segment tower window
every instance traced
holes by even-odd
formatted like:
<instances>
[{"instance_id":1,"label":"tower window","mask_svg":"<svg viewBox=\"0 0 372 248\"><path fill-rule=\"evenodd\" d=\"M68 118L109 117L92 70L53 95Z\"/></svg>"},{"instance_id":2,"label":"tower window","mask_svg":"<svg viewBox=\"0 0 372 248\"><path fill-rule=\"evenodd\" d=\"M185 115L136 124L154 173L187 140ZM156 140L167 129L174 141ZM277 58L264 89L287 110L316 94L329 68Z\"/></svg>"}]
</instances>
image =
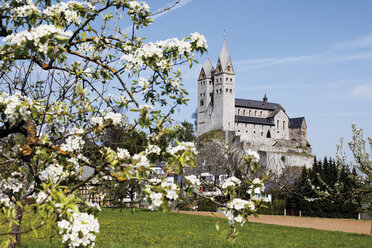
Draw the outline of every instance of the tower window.
<instances>
[{"instance_id":1,"label":"tower window","mask_svg":"<svg viewBox=\"0 0 372 248\"><path fill-rule=\"evenodd\" d=\"M232 78L230 78L230 82L232 82Z\"/></svg>"},{"instance_id":2,"label":"tower window","mask_svg":"<svg viewBox=\"0 0 372 248\"><path fill-rule=\"evenodd\" d=\"M262 111L260 111L260 115L262 118Z\"/></svg>"},{"instance_id":3,"label":"tower window","mask_svg":"<svg viewBox=\"0 0 372 248\"><path fill-rule=\"evenodd\" d=\"M266 136L267 138L271 138L271 134L269 129Z\"/></svg>"},{"instance_id":4,"label":"tower window","mask_svg":"<svg viewBox=\"0 0 372 248\"><path fill-rule=\"evenodd\" d=\"M238 116L240 113L240 109L238 109Z\"/></svg>"},{"instance_id":5,"label":"tower window","mask_svg":"<svg viewBox=\"0 0 372 248\"><path fill-rule=\"evenodd\" d=\"M249 110L249 116L251 116L251 110Z\"/></svg>"},{"instance_id":6,"label":"tower window","mask_svg":"<svg viewBox=\"0 0 372 248\"><path fill-rule=\"evenodd\" d=\"M231 70L231 66L228 66L227 69L229 72Z\"/></svg>"},{"instance_id":7,"label":"tower window","mask_svg":"<svg viewBox=\"0 0 372 248\"><path fill-rule=\"evenodd\" d=\"M279 120L277 120L277 128L279 131Z\"/></svg>"},{"instance_id":8,"label":"tower window","mask_svg":"<svg viewBox=\"0 0 372 248\"><path fill-rule=\"evenodd\" d=\"M232 89L230 89L230 93L232 93Z\"/></svg>"},{"instance_id":9,"label":"tower window","mask_svg":"<svg viewBox=\"0 0 372 248\"><path fill-rule=\"evenodd\" d=\"M261 132L261 136L263 136L263 132Z\"/></svg>"},{"instance_id":10,"label":"tower window","mask_svg":"<svg viewBox=\"0 0 372 248\"><path fill-rule=\"evenodd\" d=\"M257 116L257 111L255 111L255 116Z\"/></svg>"},{"instance_id":11,"label":"tower window","mask_svg":"<svg viewBox=\"0 0 372 248\"><path fill-rule=\"evenodd\" d=\"M285 121L283 121L283 130L285 130Z\"/></svg>"},{"instance_id":12,"label":"tower window","mask_svg":"<svg viewBox=\"0 0 372 248\"><path fill-rule=\"evenodd\" d=\"M213 84L212 83L212 81L209 81L209 85Z\"/></svg>"},{"instance_id":13,"label":"tower window","mask_svg":"<svg viewBox=\"0 0 372 248\"><path fill-rule=\"evenodd\" d=\"M228 93L228 89L226 89L226 93Z\"/></svg>"},{"instance_id":14,"label":"tower window","mask_svg":"<svg viewBox=\"0 0 372 248\"><path fill-rule=\"evenodd\" d=\"M243 110L243 114L245 117L245 110Z\"/></svg>"},{"instance_id":15,"label":"tower window","mask_svg":"<svg viewBox=\"0 0 372 248\"><path fill-rule=\"evenodd\" d=\"M204 100L200 100L200 106L203 106L204 104Z\"/></svg>"}]
</instances>

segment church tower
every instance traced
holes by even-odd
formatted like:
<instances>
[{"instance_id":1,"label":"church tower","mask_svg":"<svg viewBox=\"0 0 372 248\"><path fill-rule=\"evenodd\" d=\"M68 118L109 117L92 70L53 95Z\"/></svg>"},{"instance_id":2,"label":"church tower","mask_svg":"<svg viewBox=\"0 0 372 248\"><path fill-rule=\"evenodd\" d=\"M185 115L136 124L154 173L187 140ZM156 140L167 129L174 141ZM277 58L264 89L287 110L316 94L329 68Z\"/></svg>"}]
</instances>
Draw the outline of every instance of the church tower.
<instances>
[{"instance_id":1,"label":"church tower","mask_svg":"<svg viewBox=\"0 0 372 248\"><path fill-rule=\"evenodd\" d=\"M231 59L227 47L225 39L221 50L220 55L218 59L216 68L213 79L214 83L214 129L220 129L228 131L232 131L235 130L235 73L233 68Z\"/></svg>"},{"instance_id":2,"label":"church tower","mask_svg":"<svg viewBox=\"0 0 372 248\"><path fill-rule=\"evenodd\" d=\"M198 82L198 98L197 121L197 136L207 131L211 130L212 126L213 126L212 121L212 117L211 113L213 108L213 91L214 93L213 87L213 83L212 74L214 69L209 58L208 57L203 66L199 75ZM208 108L210 113L208 115Z\"/></svg>"}]
</instances>

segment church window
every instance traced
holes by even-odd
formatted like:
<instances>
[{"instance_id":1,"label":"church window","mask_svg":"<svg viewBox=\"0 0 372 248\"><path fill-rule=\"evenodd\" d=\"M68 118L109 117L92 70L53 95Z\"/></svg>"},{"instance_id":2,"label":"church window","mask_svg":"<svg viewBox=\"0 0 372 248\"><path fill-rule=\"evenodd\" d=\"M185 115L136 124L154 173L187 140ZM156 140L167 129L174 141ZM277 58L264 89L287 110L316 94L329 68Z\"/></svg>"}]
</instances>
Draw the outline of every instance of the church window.
<instances>
[{"instance_id":1,"label":"church window","mask_svg":"<svg viewBox=\"0 0 372 248\"><path fill-rule=\"evenodd\" d=\"M228 66L227 69L229 72L231 70L231 66Z\"/></svg>"},{"instance_id":2,"label":"church window","mask_svg":"<svg viewBox=\"0 0 372 248\"><path fill-rule=\"evenodd\" d=\"M232 93L232 89L230 89L230 93Z\"/></svg>"},{"instance_id":3,"label":"church window","mask_svg":"<svg viewBox=\"0 0 372 248\"><path fill-rule=\"evenodd\" d=\"M232 78L230 78L230 82L232 82Z\"/></svg>"},{"instance_id":4,"label":"church window","mask_svg":"<svg viewBox=\"0 0 372 248\"><path fill-rule=\"evenodd\" d=\"M266 136L267 138L271 138L271 134L269 129Z\"/></svg>"},{"instance_id":5,"label":"church window","mask_svg":"<svg viewBox=\"0 0 372 248\"><path fill-rule=\"evenodd\" d=\"M200 106L203 106L204 104L204 100L200 100Z\"/></svg>"},{"instance_id":6,"label":"church window","mask_svg":"<svg viewBox=\"0 0 372 248\"><path fill-rule=\"evenodd\" d=\"M261 136L263 136L263 132L261 132Z\"/></svg>"},{"instance_id":7,"label":"church window","mask_svg":"<svg viewBox=\"0 0 372 248\"><path fill-rule=\"evenodd\" d=\"M251 110L249 110L249 116L251 116Z\"/></svg>"},{"instance_id":8,"label":"church window","mask_svg":"<svg viewBox=\"0 0 372 248\"><path fill-rule=\"evenodd\" d=\"M262 111L260 111L260 115L262 118Z\"/></svg>"},{"instance_id":9,"label":"church window","mask_svg":"<svg viewBox=\"0 0 372 248\"><path fill-rule=\"evenodd\" d=\"M257 111L255 111L255 116L257 116Z\"/></svg>"},{"instance_id":10,"label":"church window","mask_svg":"<svg viewBox=\"0 0 372 248\"><path fill-rule=\"evenodd\" d=\"M238 109L238 115L240 115L240 109Z\"/></svg>"},{"instance_id":11,"label":"church window","mask_svg":"<svg viewBox=\"0 0 372 248\"><path fill-rule=\"evenodd\" d=\"M228 93L228 89L226 89L226 93Z\"/></svg>"},{"instance_id":12,"label":"church window","mask_svg":"<svg viewBox=\"0 0 372 248\"><path fill-rule=\"evenodd\" d=\"M209 85L213 84L212 83L212 81L209 81Z\"/></svg>"},{"instance_id":13,"label":"church window","mask_svg":"<svg viewBox=\"0 0 372 248\"><path fill-rule=\"evenodd\" d=\"M243 114L245 117L245 110L243 110Z\"/></svg>"},{"instance_id":14,"label":"church window","mask_svg":"<svg viewBox=\"0 0 372 248\"><path fill-rule=\"evenodd\" d=\"M246 133L248 133L248 130L246 130Z\"/></svg>"},{"instance_id":15,"label":"church window","mask_svg":"<svg viewBox=\"0 0 372 248\"><path fill-rule=\"evenodd\" d=\"M285 121L283 121L283 130L285 130Z\"/></svg>"},{"instance_id":16,"label":"church window","mask_svg":"<svg viewBox=\"0 0 372 248\"><path fill-rule=\"evenodd\" d=\"M277 120L277 128L279 131L279 120Z\"/></svg>"}]
</instances>

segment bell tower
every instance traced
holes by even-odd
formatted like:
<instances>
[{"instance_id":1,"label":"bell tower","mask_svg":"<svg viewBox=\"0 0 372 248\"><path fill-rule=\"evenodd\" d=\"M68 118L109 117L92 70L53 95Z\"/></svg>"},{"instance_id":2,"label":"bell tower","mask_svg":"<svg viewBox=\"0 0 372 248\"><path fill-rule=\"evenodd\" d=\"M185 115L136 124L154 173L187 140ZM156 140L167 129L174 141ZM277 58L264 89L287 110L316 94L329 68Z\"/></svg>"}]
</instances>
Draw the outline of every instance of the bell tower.
<instances>
[{"instance_id":1,"label":"bell tower","mask_svg":"<svg viewBox=\"0 0 372 248\"><path fill-rule=\"evenodd\" d=\"M227 131L233 131L235 128L235 74L230 56L226 45L226 41L225 39L217 63L216 69L214 75L214 119L215 121L213 129L221 129Z\"/></svg>"},{"instance_id":2,"label":"bell tower","mask_svg":"<svg viewBox=\"0 0 372 248\"><path fill-rule=\"evenodd\" d=\"M214 70L209 58L207 58L200 72L198 79L198 96L197 119L197 136L207 131L211 130L213 124L212 116L211 114L207 114L207 110L213 109L213 84L212 73Z\"/></svg>"}]
</instances>

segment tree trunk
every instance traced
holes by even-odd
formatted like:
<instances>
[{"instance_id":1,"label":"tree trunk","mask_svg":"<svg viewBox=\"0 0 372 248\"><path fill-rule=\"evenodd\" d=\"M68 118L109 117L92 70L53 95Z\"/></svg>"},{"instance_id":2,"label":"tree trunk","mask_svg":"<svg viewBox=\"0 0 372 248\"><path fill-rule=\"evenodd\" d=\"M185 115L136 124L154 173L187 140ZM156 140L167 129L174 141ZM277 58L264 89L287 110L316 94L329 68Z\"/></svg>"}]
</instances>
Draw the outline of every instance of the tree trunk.
<instances>
[{"instance_id":1,"label":"tree trunk","mask_svg":"<svg viewBox=\"0 0 372 248\"><path fill-rule=\"evenodd\" d=\"M20 247L21 243L21 223L23 215L22 214L22 208L21 206L17 206L16 212L16 216L15 219L18 223L20 225L14 224L13 223L12 230L13 235L12 235L15 240L15 242L12 240L9 247L12 248L17 247L15 246Z\"/></svg>"}]
</instances>

